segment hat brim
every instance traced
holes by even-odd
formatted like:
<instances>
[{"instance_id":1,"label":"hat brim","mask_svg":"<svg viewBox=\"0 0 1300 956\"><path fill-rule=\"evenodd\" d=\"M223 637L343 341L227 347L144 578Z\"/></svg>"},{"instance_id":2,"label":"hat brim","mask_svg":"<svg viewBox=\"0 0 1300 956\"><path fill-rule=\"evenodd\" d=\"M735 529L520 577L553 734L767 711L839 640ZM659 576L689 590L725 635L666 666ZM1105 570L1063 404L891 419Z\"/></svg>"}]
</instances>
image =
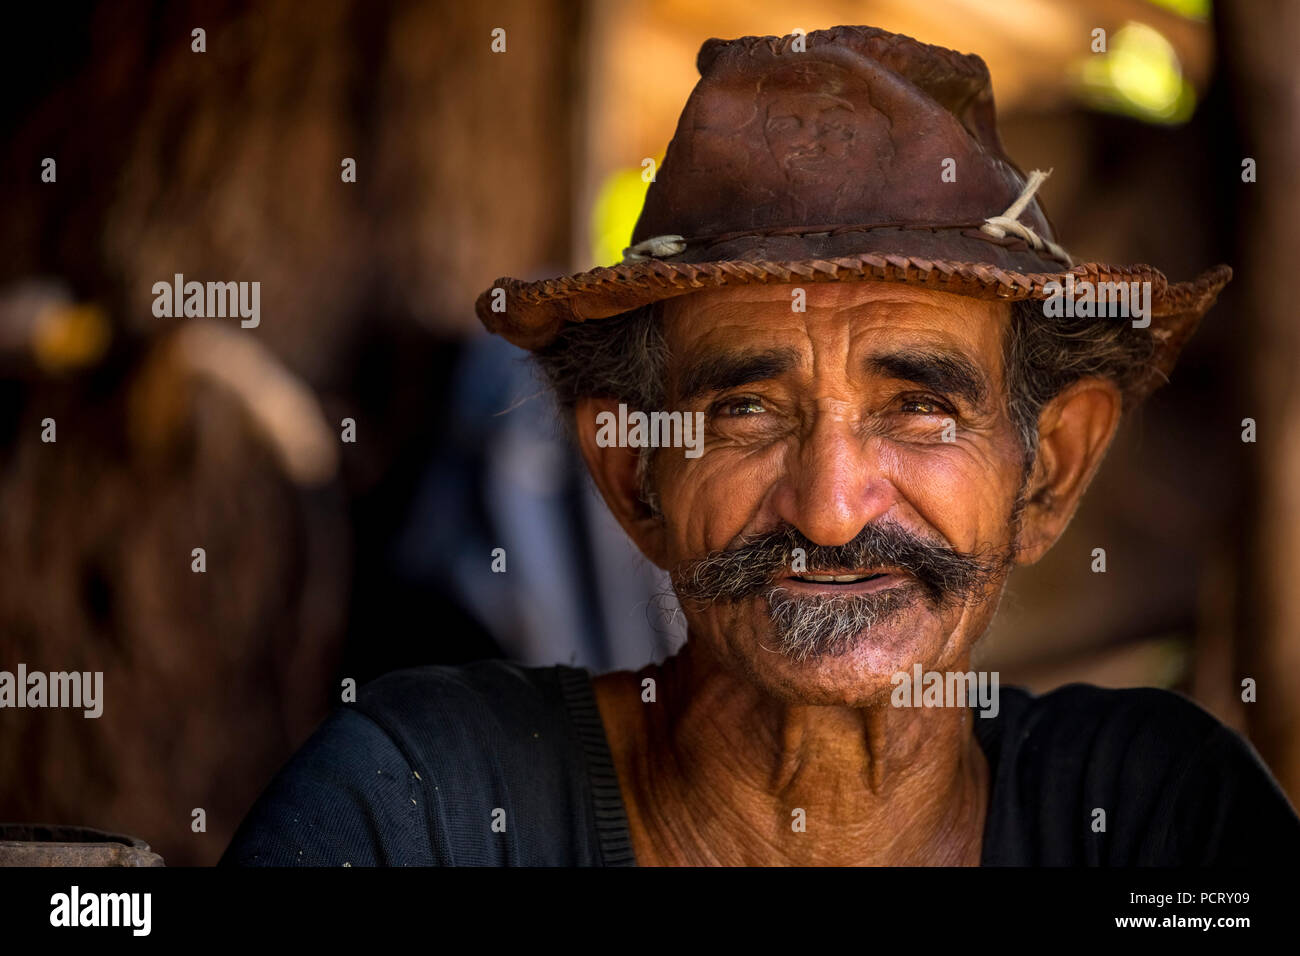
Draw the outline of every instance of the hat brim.
<instances>
[{"instance_id":1,"label":"hat brim","mask_svg":"<svg viewBox=\"0 0 1300 956\"><path fill-rule=\"evenodd\" d=\"M830 258L781 261L731 259L696 263L650 260L597 268L580 273L532 282L503 277L476 299L476 312L486 329L525 349L537 350L551 343L565 325L611 317L654 302L721 286L849 281L899 282L975 298L1011 301L1048 298L1054 290L1043 291L1051 283L1064 286L1071 274L1076 284L1151 282L1151 332L1156 345L1150 369L1129 397L1138 402L1166 381L1180 352L1233 273L1229 266L1219 264L1189 282L1170 283L1161 271L1147 265L1118 266L1089 262L1064 271L1047 273L1019 273L986 263L959 262L898 255L868 253ZM496 290L504 290L504 311L493 311L502 298Z\"/></svg>"}]
</instances>

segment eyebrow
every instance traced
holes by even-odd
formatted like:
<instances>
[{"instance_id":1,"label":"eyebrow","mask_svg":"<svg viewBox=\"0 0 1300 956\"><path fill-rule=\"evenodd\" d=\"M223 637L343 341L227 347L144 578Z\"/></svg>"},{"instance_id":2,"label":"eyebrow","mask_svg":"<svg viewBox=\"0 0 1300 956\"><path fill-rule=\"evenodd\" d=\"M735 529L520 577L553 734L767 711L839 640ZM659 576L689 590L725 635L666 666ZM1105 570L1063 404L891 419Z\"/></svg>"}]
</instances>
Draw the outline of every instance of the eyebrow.
<instances>
[{"instance_id":1,"label":"eyebrow","mask_svg":"<svg viewBox=\"0 0 1300 956\"><path fill-rule=\"evenodd\" d=\"M690 401L710 392L721 391L772 378L789 371L797 365L799 356L796 350L788 348L776 348L760 351L728 352L709 352L689 361L679 376L680 401Z\"/></svg>"},{"instance_id":2,"label":"eyebrow","mask_svg":"<svg viewBox=\"0 0 1300 956\"><path fill-rule=\"evenodd\" d=\"M963 354L945 350L908 349L871 355L867 361L867 369L893 379L914 383L946 395L960 397L975 406L982 406L989 394L988 379L979 366Z\"/></svg>"},{"instance_id":3,"label":"eyebrow","mask_svg":"<svg viewBox=\"0 0 1300 956\"><path fill-rule=\"evenodd\" d=\"M892 379L909 382L952 396L957 396L976 406L981 406L990 394L987 378L977 364L961 353L946 350L913 348L872 354L865 365L869 370ZM799 363L799 352L788 347L754 351L706 353L689 362L680 375L679 382L680 401L686 402L711 392L719 392L776 377L793 369Z\"/></svg>"}]
</instances>

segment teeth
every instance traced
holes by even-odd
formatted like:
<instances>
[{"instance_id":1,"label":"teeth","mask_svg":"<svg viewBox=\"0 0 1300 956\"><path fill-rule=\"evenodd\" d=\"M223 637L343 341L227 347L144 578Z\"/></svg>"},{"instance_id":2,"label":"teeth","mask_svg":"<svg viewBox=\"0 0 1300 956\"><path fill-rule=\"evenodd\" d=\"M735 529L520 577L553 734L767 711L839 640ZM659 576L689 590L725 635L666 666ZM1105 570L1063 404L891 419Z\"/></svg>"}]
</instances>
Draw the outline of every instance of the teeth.
<instances>
[{"instance_id":1,"label":"teeth","mask_svg":"<svg viewBox=\"0 0 1300 956\"><path fill-rule=\"evenodd\" d=\"M851 583L865 580L873 575L857 575L853 574L835 575L819 575L806 574L798 576L801 580L818 583Z\"/></svg>"}]
</instances>

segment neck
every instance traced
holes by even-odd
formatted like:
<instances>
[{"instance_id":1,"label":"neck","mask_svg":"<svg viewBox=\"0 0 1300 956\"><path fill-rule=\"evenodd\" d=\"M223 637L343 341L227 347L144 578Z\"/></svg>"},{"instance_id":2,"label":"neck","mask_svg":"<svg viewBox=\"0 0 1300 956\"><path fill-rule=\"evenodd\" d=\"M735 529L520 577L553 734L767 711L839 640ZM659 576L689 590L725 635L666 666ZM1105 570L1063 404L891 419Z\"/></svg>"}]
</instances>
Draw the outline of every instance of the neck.
<instances>
[{"instance_id":1,"label":"neck","mask_svg":"<svg viewBox=\"0 0 1300 956\"><path fill-rule=\"evenodd\" d=\"M595 681L597 703L605 724L628 816L634 851L640 864L735 865L978 865L988 793L988 766L974 736L969 708L894 708L889 703L861 708L788 704L767 694L689 643L677 656L640 672L603 675ZM656 702L642 703L642 680L655 679Z\"/></svg>"}]
</instances>

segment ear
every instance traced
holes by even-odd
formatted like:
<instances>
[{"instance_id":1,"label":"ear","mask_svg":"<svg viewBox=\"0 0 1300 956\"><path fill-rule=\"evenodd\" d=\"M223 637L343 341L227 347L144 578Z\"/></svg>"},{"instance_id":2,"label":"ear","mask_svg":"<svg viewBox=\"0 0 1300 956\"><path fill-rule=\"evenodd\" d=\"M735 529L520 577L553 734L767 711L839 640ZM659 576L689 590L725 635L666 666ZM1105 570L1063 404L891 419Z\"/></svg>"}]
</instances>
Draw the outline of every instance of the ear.
<instances>
[{"instance_id":1,"label":"ear","mask_svg":"<svg viewBox=\"0 0 1300 956\"><path fill-rule=\"evenodd\" d=\"M1069 524L1117 429L1122 409L1122 396L1113 382L1097 378L1086 378L1073 383L1045 405L1040 415L1037 457L1026 491L1026 505L1018 541L1017 563L1034 564L1051 548Z\"/></svg>"},{"instance_id":2,"label":"ear","mask_svg":"<svg viewBox=\"0 0 1300 956\"><path fill-rule=\"evenodd\" d=\"M649 450L600 443L597 438L602 435L602 423L617 422L618 404L617 400L598 398L581 398L575 405L575 429L581 453L594 482L615 518L645 557L661 569L666 567L663 559L665 543L664 522L641 497L637 471L639 456ZM604 431L608 433L609 425L604 423Z\"/></svg>"}]
</instances>

